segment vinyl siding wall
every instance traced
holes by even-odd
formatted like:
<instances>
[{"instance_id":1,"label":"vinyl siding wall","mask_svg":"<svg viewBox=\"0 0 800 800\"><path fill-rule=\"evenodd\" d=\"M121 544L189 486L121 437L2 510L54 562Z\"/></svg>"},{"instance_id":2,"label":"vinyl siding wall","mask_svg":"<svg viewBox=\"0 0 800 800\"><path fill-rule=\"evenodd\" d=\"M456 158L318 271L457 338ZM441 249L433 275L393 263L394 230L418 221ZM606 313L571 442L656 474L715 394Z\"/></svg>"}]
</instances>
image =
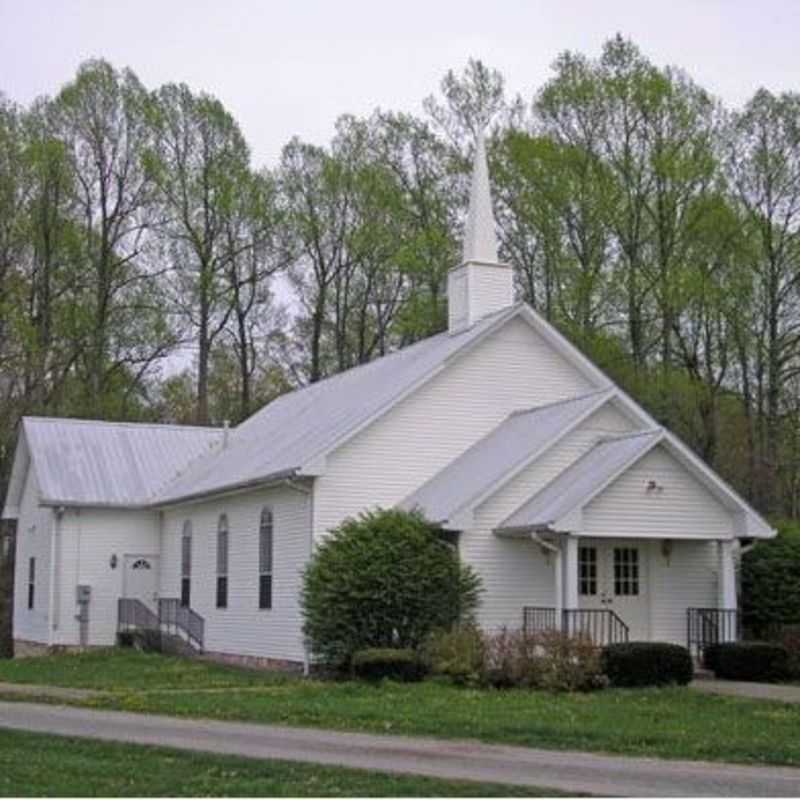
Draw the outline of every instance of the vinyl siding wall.
<instances>
[{"instance_id":1,"label":"vinyl siding wall","mask_svg":"<svg viewBox=\"0 0 800 800\"><path fill-rule=\"evenodd\" d=\"M180 597L181 565L181 541L184 520L192 521L192 566L191 607L205 619L205 650L213 652L302 662L303 650L299 597L302 571L310 549L310 499L304 492L287 486L222 497L210 502L193 504L170 509L164 513L163 524L160 592L162 597ZM261 510L268 505L273 511L273 572L271 609L259 609L259 529ZM217 535L219 515L227 514L229 535L228 578L228 608L216 609L216 579Z\"/></svg>"},{"instance_id":2,"label":"vinyl siding wall","mask_svg":"<svg viewBox=\"0 0 800 800\"><path fill-rule=\"evenodd\" d=\"M126 510L85 508L65 511L58 528L57 541L57 560L60 566L57 588L56 614L57 626L55 640L57 644L76 645L80 643L79 622L74 618L78 612L75 588L80 584L91 586L91 596L89 608L88 643L91 647L115 644L117 630L118 598L122 597L126 555L157 555L160 550L157 512ZM110 563L112 555L117 555L117 567L112 569Z\"/></svg>"},{"instance_id":3,"label":"vinyl siding wall","mask_svg":"<svg viewBox=\"0 0 800 800\"><path fill-rule=\"evenodd\" d=\"M329 456L326 473L316 483L314 528L315 536L320 537L346 517L376 506L390 506L400 501L497 425L512 411L544 404L590 391L594 387L534 332L524 320L514 319L447 367L430 381Z\"/></svg>"},{"instance_id":4,"label":"vinyl siding wall","mask_svg":"<svg viewBox=\"0 0 800 800\"><path fill-rule=\"evenodd\" d=\"M622 536L637 535L646 530L648 535L672 539L691 538L698 536L728 538L734 534L734 519L730 512L681 464L661 446L658 446L622 475L586 506L583 515L584 533ZM646 485L653 479L663 491L646 491Z\"/></svg>"},{"instance_id":5,"label":"vinyl siding wall","mask_svg":"<svg viewBox=\"0 0 800 800\"><path fill-rule=\"evenodd\" d=\"M13 636L17 639L46 644L48 639L51 539L53 513L51 509L39 506L39 487L32 464L28 469L21 501L17 530L17 544L15 570ZM35 557L35 601L33 610L28 610L29 559Z\"/></svg>"},{"instance_id":6,"label":"vinyl siding wall","mask_svg":"<svg viewBox=\"0 0 800 800\"><path fill-rule=\"evenodd\" d=\"M553 607L554 603L554 554L549 554L531 540L501 538L492 533L495 527L594 444L600 436L631 431L632 423L611 406L606 405L593 414L540 459L525 469L498 492L479 506L474 513L474 526L461 534L459 549L462 558L481 574L485 591L479 617L482 626L491 629L502 625L516 627L522 623L522 610L525 605Z\"/></svg>"}]
</instances>

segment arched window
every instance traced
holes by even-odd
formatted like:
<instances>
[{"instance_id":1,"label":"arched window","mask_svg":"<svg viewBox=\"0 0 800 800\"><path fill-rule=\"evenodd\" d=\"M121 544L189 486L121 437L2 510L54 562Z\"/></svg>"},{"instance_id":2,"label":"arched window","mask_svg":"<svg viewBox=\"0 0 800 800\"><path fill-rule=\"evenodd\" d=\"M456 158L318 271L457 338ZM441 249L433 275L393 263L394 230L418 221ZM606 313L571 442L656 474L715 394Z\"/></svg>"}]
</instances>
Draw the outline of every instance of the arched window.
<instances>
[{"instance_id":1,"label":"arched window","mask_svg":"<svg viewBox=\"0 0 800 800\"><path fill-rule=\"evenodd\" d=\"M217 546L217 573L216 596L216 604L217 608L227 608L228 602L228 576L229 534L228 519L226 514L221 514L218 523Z\"/></svg>"},{"instance_id":2,"label":"arched window","mask_svg":"<svg viewBox=\"0 0 800 800\"><path fill-rule=\"evenodd\" d=\"M259 609L272 609L273 545L273 531L274 523L272 510L268 507L264 507L261 512L259 532Z\"/></svg>"},{"instance_id":3,"label":"arched window","mask_svg":"<svg viewBox=\"0 0 800 800\"><path fill-rule=\"evenodd\" d=\"M192 525L190 520L186 520L183 525L181 544L181 605L189 608L191 600L191 582L192 560Z\"/></svg>"}]
</instances>

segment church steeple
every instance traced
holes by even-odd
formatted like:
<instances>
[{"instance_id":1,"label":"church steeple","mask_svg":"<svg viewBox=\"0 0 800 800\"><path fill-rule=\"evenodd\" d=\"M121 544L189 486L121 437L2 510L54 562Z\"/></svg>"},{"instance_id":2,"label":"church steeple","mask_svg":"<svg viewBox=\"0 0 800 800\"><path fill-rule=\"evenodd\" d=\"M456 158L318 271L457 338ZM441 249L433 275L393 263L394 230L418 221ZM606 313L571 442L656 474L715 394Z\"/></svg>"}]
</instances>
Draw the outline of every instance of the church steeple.
<instances>
[{"instance_id":1,"label":"church steeple","mask_svg":"<svg viewBox=\"0 0 800 800\"><path fill-rule=\"evenodd\" d=\"M510 266L499 262L488 167L483 131L477 133L470 192L470 197L463 244L463 262L457 267L450 270L448 277L448 312L450 333L457 333L469 327L482 318L513 304L513 273Z\"/></svg>"},{"instance_id":2,"label":"church steeple","mask_svg":"<svg viewBox=\"0 0 800 800\"><path fill-rule=\"evenodd\" d=\"M492 206L490 183L483 130L476 137L469 205L463 244L463 263L474 261L488 263L498 263L497 244Z\"/></svg>"}]
</instances>

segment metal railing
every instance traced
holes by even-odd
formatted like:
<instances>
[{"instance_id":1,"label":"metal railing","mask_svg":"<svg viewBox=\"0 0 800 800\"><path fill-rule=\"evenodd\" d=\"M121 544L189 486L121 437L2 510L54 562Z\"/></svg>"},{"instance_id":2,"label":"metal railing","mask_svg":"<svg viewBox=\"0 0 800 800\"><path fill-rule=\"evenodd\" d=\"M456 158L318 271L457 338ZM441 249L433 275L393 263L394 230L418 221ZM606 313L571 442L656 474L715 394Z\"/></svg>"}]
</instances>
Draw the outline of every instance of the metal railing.
<instances>
[{"instance_id":1,"label":"metal railing","mask_svg":"<svg viewBox=\"0 0 800 800\"><path fill-rule=\"evenodd\" d=\"M137 629L155 630L185 637L190 644L202 651L204 646L204 618L191 609L180 605L178 598L160 598L158 604L158 613L153 612L144 602L134 598L118 598L118 631Z\"/></svg>"},{"instance_id":2,"label":"metal railing","mask_svg":"<svg viewBox=\"0 0 800 800\"><path fill-rule=\"evenodd\" d=\"M183 606L178 598L160 598L158 606L159 610L158 615L162 626L166 627L167 631L177 634L184 633L190 642L190 645L193 641L197 648L202 650L204 643L204 631L205 623L204 618L187 606Z\"/></svg>"},{"instance_id":3,"label":"metal railing","mask_svg":"<svg viewBox=\"0 0 800 800\"><path fill-rule=\"evenodd\" d=\"M610 644L625 642L629 641L629 626L611 609L563 609L559 625L556 609L551 607L534 607L528 606L523 608L523 627L528 632L555 630L571 635L589 637L591 641L600 646Z\"/></svg>"},{"instance_id":4,"label":"metal railing","mask_svg":"<svg viewBox=\"0 0 800 800\"><path fill-rule=\"evenodd\" d=\"M737 609L701 608L689 607L687 611L687 647L693 655L701 656L704 650L711 645L729 641L737 641L740 637L740 624L739 615Z\"/></svg>"},{"instance_id":5,"label":"metal railing","mask_svg":"<svg viewBox=\"0 0 800 800\"><path fill-rule=\"evenodd\" d=\"M142 602L134 598L119 598L118 603L118 630L128 630L134 628L140 628L156 630L160 630L160 626L159 617Z\"/></svg>"}]
</instances>

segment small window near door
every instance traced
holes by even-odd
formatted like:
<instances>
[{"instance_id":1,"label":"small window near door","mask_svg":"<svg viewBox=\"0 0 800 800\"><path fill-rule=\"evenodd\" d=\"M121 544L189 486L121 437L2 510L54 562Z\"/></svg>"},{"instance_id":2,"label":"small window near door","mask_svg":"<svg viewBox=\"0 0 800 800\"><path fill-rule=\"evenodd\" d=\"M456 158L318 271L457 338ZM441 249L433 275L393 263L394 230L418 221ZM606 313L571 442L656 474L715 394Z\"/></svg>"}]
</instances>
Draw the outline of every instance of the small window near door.
<instances>
[{"instance_id":1,"label":"small window near door","mask_svg":"<svg viewBox=\"0 0 800 800\"><path fill-rule=\"evenodd\" d=\"M619 596L639 596L639 569L638 548L623 547L614 549L614 595Z\"/></svg>"},{"instance_id":2,"label":"small window near door","mask_svg":"<svg viewBox=\"0 0 800 800\"><path fill-rule=\"evenodd\" d=\"M579 576L579 594L582 596L593 596L597 594L597 549L594 547L588 547L584 546L579 548L578 566Z\"/></svg>"},{"instance_id":3,"label":"small window near door","mask_svg":"<svg viewBox=\"0 0 800 800\"><path fill-rule=\"evenodd\" d=\"M228 602L228 567L229 545L229 532L227 515L222 514L219 519L218 524L217 555L216 608L227 608Z\"/></svg>"},{"instance_id":4,"label":"small window near door","mask_svg":"<svg viewBox=\"0 0 800 800\"><path fill-rule=\"evenodd\" d=\"M149 561L145 559L141 558L133 562L130 569L137 570L151 570L151 565Z\"/></svg>"},{"instance_id":5,"label":"small window near door","mask_svg":"<svg viewBox=\"0 0 800 800\"><path fill-rule=\"evenodd\" d=\"M191 597L191 579L192 557L192 526L190 520L186 520L183 526L183 531L181 545L181 596L180 601L182 607L190 607Z\"/></svg>"},{"instance_id":6,"label":"small window near door","mask_svg":"<svg viewBox=\"0 0 800 800\"><path fill-rule=\"evenodd\" d=\"M35 582L36 560L33 556L29 560L28 598L28 609L30 610L34 609L35 601Z\"/></svg>"}]
</instances>

